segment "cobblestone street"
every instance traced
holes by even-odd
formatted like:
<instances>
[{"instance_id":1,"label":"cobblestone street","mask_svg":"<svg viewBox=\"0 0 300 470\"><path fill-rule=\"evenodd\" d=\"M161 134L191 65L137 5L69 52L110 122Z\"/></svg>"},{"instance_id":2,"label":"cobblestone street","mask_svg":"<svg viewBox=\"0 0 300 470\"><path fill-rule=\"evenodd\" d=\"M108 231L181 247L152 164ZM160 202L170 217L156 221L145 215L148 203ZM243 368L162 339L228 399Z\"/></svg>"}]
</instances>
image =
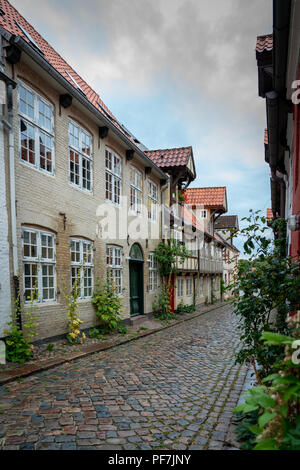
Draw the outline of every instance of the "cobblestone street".
<instances>
[{"instance_id":1,"label":"cobblestone street","mask_svg":"<svg viewBox=\"0 0 300 470\"><path fill-rule=\"evenodd\" d=\"M141 449L226 449L226 436L232 415L232 409L237 405L248 368L234 365L234 353L240 347L236 326L237 320L232 314L229 305L206 313L189 321L130 343L84 358L0 387L0 443L2 449L61 449L65 450L82 449L136 450Z\"/></svg>"}]
</instances>

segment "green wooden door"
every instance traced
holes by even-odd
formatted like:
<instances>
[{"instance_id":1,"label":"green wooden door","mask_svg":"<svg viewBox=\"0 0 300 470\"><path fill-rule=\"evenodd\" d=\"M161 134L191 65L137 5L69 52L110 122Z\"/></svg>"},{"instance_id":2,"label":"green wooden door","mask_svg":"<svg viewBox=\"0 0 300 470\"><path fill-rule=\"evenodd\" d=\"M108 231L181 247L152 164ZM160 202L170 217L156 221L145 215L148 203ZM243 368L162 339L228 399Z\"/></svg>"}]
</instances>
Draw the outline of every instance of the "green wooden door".
<instances>
[{"instance_id":1,"label":"green wooden door","mask_svg":"<svg viewBox=\"0 0 300 470\"><path fill-rule=\"evenodd\" d=\"M131 316L143 315L143 309L143 263L141 262L130 261L129 265L130 273L130 312Z\"/></svg>"}]
</instances>

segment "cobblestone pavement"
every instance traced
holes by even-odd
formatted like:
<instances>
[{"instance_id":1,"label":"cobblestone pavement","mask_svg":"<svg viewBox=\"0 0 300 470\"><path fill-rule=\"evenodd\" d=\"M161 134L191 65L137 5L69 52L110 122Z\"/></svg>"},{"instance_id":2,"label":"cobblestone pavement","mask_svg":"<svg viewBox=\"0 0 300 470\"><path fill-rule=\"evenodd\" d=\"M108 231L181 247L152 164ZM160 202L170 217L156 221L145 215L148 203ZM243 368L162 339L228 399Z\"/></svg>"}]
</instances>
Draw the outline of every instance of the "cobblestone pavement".
<instances>
[{"instance_id":1,"label":"cobblestone pavement","mask_svg":"<svg viewBox=\"0 0 300 470\"><path fill-rule=\"evenodd\" d=\"M238 401L247 371L246 367L234 365L234 353L240 347L235 320L228 305L181 324L130 343L84 358L9 384L0 388L0 449L60 449L64 450L83 449L133 450L138 449L223 449L233 409Z\"/></svg>"}]
</instances>

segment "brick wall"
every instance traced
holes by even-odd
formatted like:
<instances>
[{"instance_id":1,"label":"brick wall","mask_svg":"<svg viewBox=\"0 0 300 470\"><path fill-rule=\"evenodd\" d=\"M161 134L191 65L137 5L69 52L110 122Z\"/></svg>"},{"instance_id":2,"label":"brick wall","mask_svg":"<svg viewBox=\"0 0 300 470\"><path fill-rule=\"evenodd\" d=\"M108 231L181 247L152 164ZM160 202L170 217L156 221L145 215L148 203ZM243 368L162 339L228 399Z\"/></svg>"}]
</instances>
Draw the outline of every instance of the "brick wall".
<instances>
[{"instance_id":1,"label":"brick wall","mask_svg":"<svg viewBox=\"0 0 300 470\"><path fill-rule=\"evenodd\" d=\"M64 290L70 290L70 237L86 238L94 243L94 281L105 279L106 267L106 243L122 246L123 256L123 291L122 295L123 317L127 319L130 315L129 298L129 252L133 243L139 242L142 248L144 257L144 289L146 294L149 283L149 252L154 250L158 242L160 231L160 220L155 223L148 221L148 216L146 212L134 221L126 219L130 193L130 182L129 177L130 165L137 167L143 174L143 203L147 206L147 182L149 178L157 184L160 190L160 182L154 175L146 176L144 166L135 158L130 162L126 161L124 147L111 134L104 140L99 139L97 125L74 105L66 109L59 107L59 94L45 81L21 62L15 69L15 79L22 81L54 105L55 150L55 176L42 173L19 160L19 128L17 98L17 90L14 96L14 111L16 185L18 246L21 283L22 285L22 253L21 232L23 226L41 228L56 234L56 257L57 301L39 305L40 321L37 340L66 333L66 317L67 309ZM93 136L93 190L91 194L71 186L68 181L69 154L68 149L68 118L77 122ZM122 159L122 193L126 198L122 207L118 208L111 203L105 201L105 149L106 145L119 154ZM110 215L115 210L122 214L122 236L111 237L107 239L103 236L105 221L102 220L100 230L97 215L102 204ZM95 325L96 319L94 308L89 300L83 300L79 302L80 317L84 322L83 328ZM142 233L146 226L154 230L154 239L145 239L142 234L135 238L130 231L134 223ZM152 312L152 303L158 291L144 295L145 305L145 313Z\"/></svg>"}]
</instances>

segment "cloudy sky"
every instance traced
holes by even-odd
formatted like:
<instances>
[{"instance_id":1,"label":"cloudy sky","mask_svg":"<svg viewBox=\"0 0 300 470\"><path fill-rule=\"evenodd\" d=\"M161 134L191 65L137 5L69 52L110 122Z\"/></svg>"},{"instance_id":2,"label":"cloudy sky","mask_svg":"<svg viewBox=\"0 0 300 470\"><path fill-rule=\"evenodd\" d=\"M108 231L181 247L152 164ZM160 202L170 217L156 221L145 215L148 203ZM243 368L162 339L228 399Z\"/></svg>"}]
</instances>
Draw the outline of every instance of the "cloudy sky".
<instances>
[{"instance_id":1,"label":"cloudy sky","mask_svg":"<svg viewBox=\"0 0 300 470\"><path fill-rule=\"evenodd\" d=\"M197 178L190 186L227 186L229 213L238 214L240 218L248 214L248 208L266 210L270 205L270 191L268 167L264 162L263 132L265 125L265 101L258 97L255 52L256 36L272 32L272 0L84 0L10 0L14 5L89 84L98 92L105 103L118 118L124 124L150 149L177 147L192 145L196 164Z\"/></svg>"}]
</instances>

